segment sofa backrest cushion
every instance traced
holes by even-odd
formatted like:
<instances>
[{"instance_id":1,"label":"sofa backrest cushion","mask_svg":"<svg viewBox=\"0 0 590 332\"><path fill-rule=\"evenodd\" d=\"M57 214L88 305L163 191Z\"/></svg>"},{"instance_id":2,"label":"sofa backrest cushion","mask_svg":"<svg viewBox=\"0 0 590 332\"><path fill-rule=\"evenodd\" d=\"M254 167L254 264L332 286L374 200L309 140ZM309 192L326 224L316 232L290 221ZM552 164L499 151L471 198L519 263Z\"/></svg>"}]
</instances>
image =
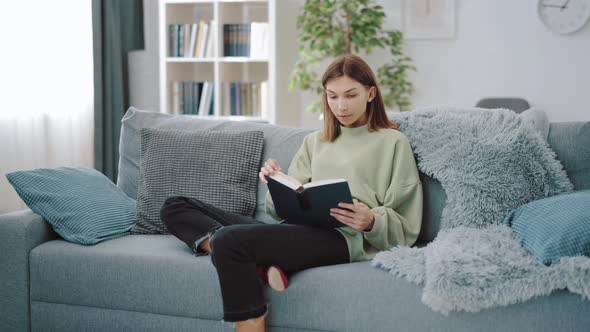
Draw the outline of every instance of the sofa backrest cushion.
<instances>
[{"instance_id":1,"label":"sofa backrest cushion","mask_svg":"<svg viewBox=\"0 0 590 332\"><path fill-rule=\"evenodd\" d=\"M417 241L419 243L426 243L432 241L436 236L440 228L440 222L444 206L445 206L447 197L444 189L439 181L419 171L420 179L422 183L423 193L423 209L422 226Z\"/></svg>"},{"instance_id":2,"label":"sofa backrest cushion","mask_svg":"<svg viewBox=\"0 0 590 332\"><path fill-rule=\"evenodd\" d=\"M253 122L206 119L195 116L179 115L172 115L149 111L140 110L131 106L122 119L122 125L119 149L120 156L118 173L117 186L131 198L137 199L140 175L140 129L145 128L151 128L194 131L196 130L233 131L249 131L258 130L264 133L264 145L261 164L269 158L277 159L285 170L288 166L295 153L303 141L304 136L316 130L286 127ZM259 180L257 192L257 205L254 217L264 222L276 222L265 213L264 199L267 190L266 186Z\"/></svg>"},{"instance_id":3,"label":"sofa backrest cushion","mask_svg":"<svg viewBox=\"0 0 590 332\"><path fill-rule=\"evenodd\" d=\"M264 147L262 163L270 157L277 159L284 169L288 167L292 158L302 142L304 137L315 130L295 128L256 123L206 119L181 115L169 115L160 113L143 111L130 107L122 121L118 186L132 198L136 199L139 180L139 129L145 127L192 130L197 129L222 130L262 130L264 134ZM549 145L556 153L558 158L564 166L576 190L590 189L590 124L586 122L574 122L572 123L551 123L548 139ZM438 232L442 211L446 203L446 194L439 181L420 172L424 195L424 207L422 228L417 241L423 243L433 240ZM265 222L273 222L272 218L266 215L264 207L264 196L267 190L266 186L259 181L255 218Z\"/></svg>"},{"instance_id":4,"label":"sofa backrest cushion","mask_svg":"<svg viewBox=\"0 0 590 332\"><path fill-rule=\"evenodd\" d=\"M556 122L550 124L550 128L548 138L548 143L556 154L558 159L561 161L576 191L585 190L590 189L590 122Z\"/></svg>"},{"instance_id":5,"label":"sofa backrest cushion","mask_svg":"<svg viewBox=\"0 0 590 332\"><path fill-rule=\"evenodd\" d=\"M549 124L549 132L547 138L550 148L555 152L567 173L570 180L574 186L574 190L578 191L590 189L590 122L557 122ZM423 221L421 231L418 238L418 242L425 243L432 241L436 236L439 230L442 211L446 203L446 194L439 181L420 172L420 177L422 182L424 194L424 202Z\"/></svg>"}]
</instances>

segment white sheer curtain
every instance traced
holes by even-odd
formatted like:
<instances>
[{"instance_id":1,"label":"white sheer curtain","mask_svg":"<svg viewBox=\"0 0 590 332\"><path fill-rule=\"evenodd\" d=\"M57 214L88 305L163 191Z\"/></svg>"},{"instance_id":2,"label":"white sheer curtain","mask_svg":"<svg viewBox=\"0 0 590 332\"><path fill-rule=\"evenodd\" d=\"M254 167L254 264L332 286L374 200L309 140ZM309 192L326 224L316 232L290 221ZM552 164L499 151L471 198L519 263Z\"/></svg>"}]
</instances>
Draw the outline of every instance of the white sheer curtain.
<instances>
[{"instance_id":1,"label":"white sheer curtain","mask_svg":"<svg viewBox=\"0 0 590 332\"><path fill-rule=\"evenodd\" d=\"M35 0L31 1L0 1L0 41L3 45L0 60L0 214L26 207L6 179L5 174L12 171L40 168L66 167L93 167L93 80L91 0L56 0L52 1Z\"/></svg>"}]
</instances>

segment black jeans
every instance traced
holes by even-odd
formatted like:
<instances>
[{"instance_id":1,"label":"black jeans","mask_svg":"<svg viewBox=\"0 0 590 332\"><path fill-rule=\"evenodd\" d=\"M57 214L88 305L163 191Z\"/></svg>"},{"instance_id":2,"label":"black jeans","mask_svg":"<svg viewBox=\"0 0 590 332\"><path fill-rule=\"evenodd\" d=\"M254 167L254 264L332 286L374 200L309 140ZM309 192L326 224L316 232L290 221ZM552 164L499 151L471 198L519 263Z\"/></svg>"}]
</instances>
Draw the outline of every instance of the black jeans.
<instances>
[{"instance_id":1,"label":"black jeans","mask_svg":"<svg viewBox=\"0 0 590 332\"><path fill-rule=\"evenodd\" d=\"M256 271L256 265L278 265L287 275L309 268L329 265L349 263L348 247L344 236L334 229L325 230L317 228L287 224L267 224L250 217L227 212L196 199L185 197L175 196L167 199L161 210L161 219L171 233L187 244L197 256L206 254L197 248L199 243L210 236L211 260L217 271L221 289L225 322L232 322L245 320L262 316L267 310L262 287Z\"/></svg>"}]
</instances>

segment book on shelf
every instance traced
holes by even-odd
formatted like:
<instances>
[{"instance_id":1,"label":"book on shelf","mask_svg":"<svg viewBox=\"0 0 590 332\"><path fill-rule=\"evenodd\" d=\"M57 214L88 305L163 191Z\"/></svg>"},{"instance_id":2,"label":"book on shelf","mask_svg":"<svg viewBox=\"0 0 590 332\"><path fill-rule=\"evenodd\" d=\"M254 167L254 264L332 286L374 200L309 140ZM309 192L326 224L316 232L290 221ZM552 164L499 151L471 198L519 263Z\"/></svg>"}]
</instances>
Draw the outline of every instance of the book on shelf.
<instances>
[{"instance_id":1,"label":"book on shelf","mask_svg":"<svg viewBox=\"0 0 590 332\"><path fill-rule=\"evenodd\" d=\"M224 116L229 116L231 113L231 99L229 85L231 83L225 82L224 81L221 85L221 89L222 89L221 93L222 97L221 102L221 115Z\"/></svg>"},{"instance_id":2,"label":"book on shelf","mask_svg":"<svg viewBox=\"0 0 590 332\"><path fill-rule=\"evenodd\" d=\"M268 59L269 45L268 22L250 22L252 23L230 24L223 24L223 55L227 57L248 57L258 59Z\"/></svg>"},{"instance_id":3,"label":"book on shelf","mask_svg":"<svg viewBox=\"0 0 590 332\"><path fill-rule=\"evenodd\" d=\"M179 81L175 81L171 83L171 114L187 114L204 116L213 115L214 111L214 88L212 82Z\"/></svg>"},{"instance_id":4,"label":"book on shelf","mask_svg":"<svg viewBox=\"0 0 590 332\"><path fill-rule=\"evenodd\" d=\"M197 114L201 116L205 116L210 115L212 110L213 91L214 85L210 82L204 82L200 100Z\"/></svg>"},{"instance_id":5,"label":"book on shelf","mask_svg":"<svg viewBox=\"0 0 590 332\"><path fill-rule=\"evenodd\" d=\"M261 82L224 82L221 86L222 100L221 110L223 115L238 116L245 116L264 117L266 114L265 106L266 108L267 91L266 87L267 81Z\"/></svg>"},{"instance_id":6,"label":"book on shelf","mask_svg":"<svg viewBox=\"0 0 590 332\"><path fill-rule=\"evenodd\" d=\"M239 110L241 111L242 115L250 115L248 114L247 101L247 84L238 84L239 90L239 101L240 99Z\"/></svg>"},{"instance_id":7,"label":"book on shelf","mask_svg":"<svg viewBox=\"0 0 590 332\"><path fill-rule=\"evenodd\" d=\"M189 24L182 24L183 34L183 46L184 44L182 56L185 57L189 57L190 40L191 38L190 34L191 32L191 25Z\"/></svg>"},{"instance_id":8,"label":"book on shelf","mask_svg":"<svg viewBox=\"0 0 590 332\"><path fill-rule=\"evenodd\" d=\"M180 82L172 82L172 114L179 114L181 109L180 104Z\"/></svg>"},{"instance_id":9,"label":"book on shelf","mask_svg":"<svg viewBox=\"0 0 590 332\"><path fill-rule=\"evenodd\" d=\"M176 54L177 57L181 57L182 55L182 51L184 46L183 43L183 32L182 25L178 24L177 25L175 39L177 40L176 45L177 45Z\"/></svg>"},{"instance_id":10,"label":"book on shelf","mask_svg":"<svg viewBox=\"0 0 590 332\"><path fill-rule=\"evenodd\" d=\"M204 83L189 81L191 82L185 82L186 87L187 85L187 90L189 106L185 108L185 114L197 114L198 110L197 106L200 101L203 84Z\"/></svg>"},{"instance_id":11,"label":"book on shelf","mask_svg":"<svg viewBox=\"0 0 590 332\"><path fill-rule=\"evenodd\" d=\"M251 32L249 42L249 48L250 52L249 56L252 58L261 58L265 59L268 58L268 47L269 49L268 40L268 23L264 22L251 22Z\"/></svg>"},{"instance_id":12,"label":"book on shelf","mask_svg":"<svg viewBox=\"0 0 590 332\"><path fill-rule=\"evenodd\" d=\"M206 44L205 50L205 54L204 56L208 58L212 58L214 56L213 51L214 30L216 26L215 20L210 22L209 31L208 41Z\"/></svg>"},{"instance_id":13,"label":"book on shelf","mask_svg":"<svg viewBox=\"0 0 590 332\"><path fill-rule=\"evenodd\" d=\"M190 25L191 29L190 30L190 40L188 50L188 57L193 57L195 56L195 52L196 36L198 29L198 24L194 23Z\"/></svg>"},{"instance_id":14,"label":"book on shelf","mask_svg":"<svg viewBox=\"0 0 590 332\"><path fill-rule=\"evenodd\" d=\"M205 51L208 38L209 23L203 22L202 29L202 35L200 40L200 44L198 46L198 50L197 57L201 58L205 57Z\"/></svg>"},{"instance_id":15,"label":"book on shelf","mask_svg":"<svg viewBox=\"0 0 590 332\"><path fill-rule=\"evenodd\" d=\"M281 218L285 220L284 223L302 225L323 228L334 228L347 226L330 215L330 208L338 208L339 202L353 203L352 197L348 183L346 179L334 179L314 181L303 184L293 177L281 172L276 172L271 176L265 176L267 184L277 215Z\"/></svg>"},{"instance_id":16,"label":"book on shelf","mask_svg":"<svg viewBox=\"0 0 590 332\"><path fill-rule=\"evenodd\" d=\"M200 22L179 24L168 24L168 41L169 45L168 52L170 57L185 57L196 58L213 57L213 48L211 44L213 43L213 21L209 22L209 23L203 20L198 21Z\"/></svg>"},{"instance_id":17,"label":"book on shelf","mask_svg":"<svg viewBox=\"0 0 590 332\"><path fill-rule=\"evenodd\" d=\"M177 41L175 37L176 33L176 26L172 24L168 25L168 43L169 47L168 52L169 56L173 57L177 55L176 54L177 44L176 46Z\"/></svg>"},{"instance_id":18,"label":"book on shelf","mask_svg":"<svg viewBox=\"0 0 590 332\"><path fill-rule=\"evenodd\" d=\"M205 22L201 20L198 24L198 29L194 51L195 56L198 56L200 53L200 47L203 36L203 31L205 23Z\"/></svg>"}]
</instances>

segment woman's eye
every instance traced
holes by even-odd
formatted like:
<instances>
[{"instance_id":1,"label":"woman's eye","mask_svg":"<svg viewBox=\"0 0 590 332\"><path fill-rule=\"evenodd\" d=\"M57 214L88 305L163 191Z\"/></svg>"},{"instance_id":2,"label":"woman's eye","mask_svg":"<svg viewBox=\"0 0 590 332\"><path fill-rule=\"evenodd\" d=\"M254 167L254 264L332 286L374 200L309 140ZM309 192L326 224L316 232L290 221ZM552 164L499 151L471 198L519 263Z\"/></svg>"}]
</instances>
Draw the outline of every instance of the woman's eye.
<instances>
[{"instance_id":1,"label":"woman's eye","mask_svg":"<svg viewBox=\"0 0 590 332\"><path fill-rule=\"evenodd\" d=\"M349 95L346 97L351 98L353 98L357 96L355 95Z\"/></svg>"},{"instance_id":2,"label":"woman's eye","mask_svg":"<svg viewBox=\"0 0 590 332\"><path fill-rule=\"evenodd\" d=\"M332 99L336 99L336 96L330 96L327 98Z\"/></svg>"}]
</instances>

